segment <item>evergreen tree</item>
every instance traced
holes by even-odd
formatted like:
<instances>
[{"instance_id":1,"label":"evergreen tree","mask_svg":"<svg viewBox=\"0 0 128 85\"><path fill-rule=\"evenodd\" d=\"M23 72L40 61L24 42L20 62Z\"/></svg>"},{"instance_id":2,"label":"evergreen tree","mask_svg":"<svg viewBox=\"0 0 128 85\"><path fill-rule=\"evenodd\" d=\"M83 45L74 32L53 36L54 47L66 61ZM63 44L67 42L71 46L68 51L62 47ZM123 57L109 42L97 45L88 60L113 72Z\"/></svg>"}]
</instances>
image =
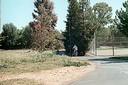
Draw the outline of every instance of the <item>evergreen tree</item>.
<instances>
[{"instance_id":1,"label":"evergreen tree","mask_svg":"<svg viewBox=\"0 0 128 85\"><path fill-rule=\"evenodd\" d=\"M56 24L57 18L57 17L53 10L54 6L53 3L48 0L36 0L34 3L34 4L36 8L37 9L33 11L36 13L32 13L33 17L35 20L34 22L30 22L30 27L32 27L32 37L33 37L32 41L33 39L32 44L33 48L39 51L46 50L49 48L49 44L52 43L50 42L56 38L52 36L54 36L54 28Z\"/></svg>"},{"instance_id":2,"label":"evergreen tree","mask_svg":"<svg viewBox=\"0 0 128 85\"><path fill-rule=\"evenodd\" d=\"M123 7L126 9L123 10L122 8L119 12L117 9L116 14L116 20L115 21L117 25L117 27L120 31L121 32L126 36L128 37L128 0L123 3Z\"/></svg>"},{"instance_id":3,"label":"evergreen tree","mask_svg":"<svg viewBox=\"0 0 128 85\"><path fill-rule=\"evenodd\" d=\"M63 31L64 39L65 37L64 41L64 45L67 53L70 53L71 56L72 51L71 53L73 45L76 44L79 48L77 41L78 43L79 35L80 35L79 30L80 32L80 25L79 27L80 23L79 25L82 14L81 16L80 12L79 5L77 1L78 0L69 0L68 2L69 4L67 18L66 25L66 29L64 33Z\"/></svg>"},{"instance_id":4,"label":"evergreen tree","mask_svg":"<svg viewBox=\"0 0 128 85\"><path fill-rule=\"evenodd\" d=\"M92 41L96 26L96 24L92 10L89 3L91 3L87 0L81 0L78 4L77 0L70 0L69 3L67 18L66 25L66 29L64 33L63 34L65 38L64 41L64 45L67 52L67 53L71 53L72 48L74 44L78 46L78 54L80 55L84 55L88 50L89 52L89 46L91 41Z\"/></svg>"}]
</instances>

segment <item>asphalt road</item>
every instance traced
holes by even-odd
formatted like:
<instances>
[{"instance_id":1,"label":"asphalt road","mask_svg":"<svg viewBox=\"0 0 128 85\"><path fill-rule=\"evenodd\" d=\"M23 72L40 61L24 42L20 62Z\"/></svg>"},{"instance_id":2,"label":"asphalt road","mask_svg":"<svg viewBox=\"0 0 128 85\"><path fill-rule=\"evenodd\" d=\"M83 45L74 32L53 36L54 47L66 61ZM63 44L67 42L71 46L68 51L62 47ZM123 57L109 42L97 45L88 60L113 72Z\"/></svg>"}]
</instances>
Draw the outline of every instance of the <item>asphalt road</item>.
<instances>
[{"instance_id":1,"label":"asphalt road","mask_svg":"<svg viewBox=\"0 0 128 85\"><path fill-rule=\"evenodd\" d=\"M116 60L110 59L103 57L84 57L80 59L88 59L95 62L100 64L98 68L99 69L97 69L94 71L89 73L80 79L69 84L70 85L128 85L128 61L120 60Z\"/></svg>"}]
</instances>

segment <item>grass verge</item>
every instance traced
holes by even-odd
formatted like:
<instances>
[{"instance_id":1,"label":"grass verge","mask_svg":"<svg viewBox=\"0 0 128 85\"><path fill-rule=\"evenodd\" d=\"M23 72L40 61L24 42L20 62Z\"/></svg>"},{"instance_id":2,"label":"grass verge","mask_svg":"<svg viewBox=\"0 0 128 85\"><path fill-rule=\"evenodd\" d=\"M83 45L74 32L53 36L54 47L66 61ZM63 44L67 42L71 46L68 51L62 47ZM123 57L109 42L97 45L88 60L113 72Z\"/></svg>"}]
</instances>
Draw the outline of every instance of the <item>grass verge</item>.
<instances>
[{"instance_id":1,"label":"grass verge","mask_svg":"<svg viewBox=\"0 0 128 85\"><path fill-rule=\"evenodd\" d=\"M110 59L115 59L124 60L128 60L128 56L118 56L116 57L110 57Z\"/></svg>"}]
</instances>

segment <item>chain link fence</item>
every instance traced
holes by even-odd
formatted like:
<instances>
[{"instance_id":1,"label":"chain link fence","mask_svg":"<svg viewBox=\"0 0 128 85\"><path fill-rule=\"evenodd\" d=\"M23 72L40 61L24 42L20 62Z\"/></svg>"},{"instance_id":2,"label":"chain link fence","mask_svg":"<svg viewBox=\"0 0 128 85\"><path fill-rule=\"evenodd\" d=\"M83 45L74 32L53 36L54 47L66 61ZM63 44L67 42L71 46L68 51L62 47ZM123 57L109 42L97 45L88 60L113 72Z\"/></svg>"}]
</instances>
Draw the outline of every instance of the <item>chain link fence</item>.
<instances>
[{"instance_id":1,"label":"chain link fence","mask_svg":"<svg viewBox=\"0 0 128 85\"><path fill-rule=\"evenodd\" d=\"M91 43L91 48L90 53L91 53L97 56L123 56L128 55L128 38L126 37L117 37L111 36L113 37L107 37L106 39L102 37L94 37L93 41Z\"/></svg>"}]
</instances>

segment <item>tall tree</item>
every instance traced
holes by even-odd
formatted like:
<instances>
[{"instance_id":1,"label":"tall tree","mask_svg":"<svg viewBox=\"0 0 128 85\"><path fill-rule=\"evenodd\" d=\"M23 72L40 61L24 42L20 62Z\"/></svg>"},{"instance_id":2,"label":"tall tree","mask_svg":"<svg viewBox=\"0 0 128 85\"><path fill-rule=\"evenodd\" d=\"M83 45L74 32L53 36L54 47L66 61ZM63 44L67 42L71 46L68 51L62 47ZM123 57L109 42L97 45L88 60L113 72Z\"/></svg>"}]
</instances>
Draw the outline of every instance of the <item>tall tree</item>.
<instances>
[{"instance_id":1,"label":"tall tree","mask_svg":"<svg viewBox=\"0 0 128 85\"><path fill-rule=\"evenodd\" d=\"M72 48L74 44L78 46L78 54L80 55L84 55L88 50L89 52L89 45L91 41L93 38L93 37L95 30L96 26L95 28L96 23L95 22L93 13L89 3L90 3L89 0L80 0L79 4L77 1L78 0L70 0L69 3L67 18L66 25L66 29L64 33L63 34L65 38L64 41L65 48L68 53L71 53L71 48Z\"/></svg>"},{"instance_id":2,"label":"tall tree","mask_svg":"<svg viewBox=\"0 0 128 85\"><path fill-rule=\"evenodd\" d=\"M101 42L106 42L106 41L109 37L111 32L110 31L109 26L108 28L109 24L111 24L113 20L112 19L112 8L107 4L103 2L99 2L101 3L97 3L93 6L93 10L96 15L96 19L98 24L96 33L97 39L97 41L103 43Z\"/></svg>"},{"instance_id":3,"label":"tall tree","mask_svg":"<svg viewBox=\"0 0 128 85\"><path fill-rule=\"evenodd\" d=\"M80 14L79 4L78 4L77 0L69 0L68 2L69 4L67 17L67 21L65 22L66 24L66 28L65 32L63 32L64 37L65 37L64 41L64 45L67 53L70 53L71 56L72 51L71 53L73 45L75 44L79 47L77 42L78 42L79 37L80 33L79 34L80 28L79 24L80 26L80 22L82 15L83 14Z\"/></svg>"},{"instance_id":4,"label":"tall tree","mask_svg":"<svg viewBox=\"0 0 128 85\"><path fill-rule=\"evenodd\" d=\"M124 11L122 8L119 12L117 9L116 14L116 20L115 21L117 25L117 27L120 31L121 32L126 36L128 37L128 0L123 3Z\"/></svg>"},{"instance_id":5,"label":"tall tree","mask_svg":"<svg viewBox=\"0 0 128 85\"><path fill-rule=\"evenodd\" d=\"M41 50L45 50L50 47L47 46L51 43L52 37L54 34L53 30L55 26L57 21L57 17L53 10L54 8L54 7L53 3L48 0L36 0L34 3L34 4L36 8L34 11L36 13L32 13L33 17L35 20L34 22L30 22L30 27L32 27L32 31L33 41L32 45L34 49L41 51Z\"/></svg>"}]
</instances>

